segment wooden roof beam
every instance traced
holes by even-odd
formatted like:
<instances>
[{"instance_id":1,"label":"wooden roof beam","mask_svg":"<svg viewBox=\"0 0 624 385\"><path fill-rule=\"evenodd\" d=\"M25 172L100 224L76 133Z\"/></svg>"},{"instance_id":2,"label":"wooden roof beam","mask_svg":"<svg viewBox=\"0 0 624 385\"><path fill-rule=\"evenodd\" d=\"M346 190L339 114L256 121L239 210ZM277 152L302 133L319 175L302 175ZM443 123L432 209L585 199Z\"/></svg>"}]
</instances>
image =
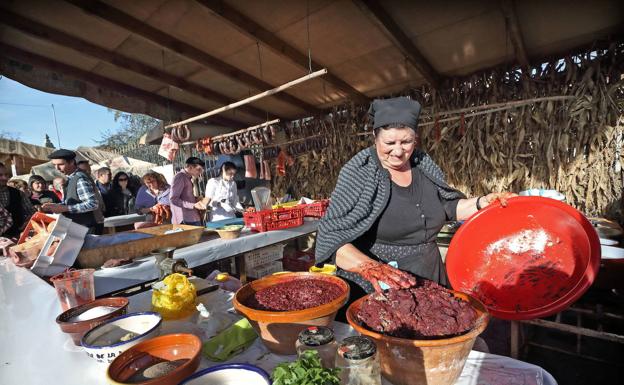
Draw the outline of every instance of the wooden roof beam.
<instances>
[{"instance_id":1,"label":"wooden roof beam","mask_svg":"<svg viewBox=\"0 0 624 385\"><path fill-rule=\"evenodd\" d=\"M501 7L505 21L506 27L516 55L516 57L520 65L524 68L529 68L530 64L521 32L515 6L515 2L512 0L501 0Z\"/></svg>"},{"instance_id":2,"label":"wooden roof beam","mask_svg":"<svg viewBox=\"0 0 624 385\"><path fill-rule=\"evenodd\" d=\"M398 49L404 54L407 59L424 77L432 86L438 88L441 77L424 56L420 52L411 40L383 7L381 3L377 0L353 0L362 10L366 15L378 24L383 31L388 35Z\"/></svg>"},{"instance_id":3,"label":"wooden roof beam","mask_svg":"<svg viewBox=\"0 0 624 385\"><path fill-rule=\"evenodd\" d=\"M302 53L292 46L256 22L221 0L195 0L199 3L220 17L245 35L266 45L276 53L289 60L305 70L310 70L310 64L308 56ZM346 94L355 101L361 103L366 103L370 100L366 95L362 93L343 80L330 72L323 77L327 82ZM312 71L323 68L324 66L312 60L311 63Z\"/></svg>"},{"instance_id":4,"label":"wooden roof beam","mask_svg":"<svg viewBox=\"0 0 624 385\"><path fill-rule=\"evenodd\" d=\"M51 42L114 65L166 84L173 86L201 97L205 99L214 101L226 105L236 101L217 92L190 82L184 78L173 75L154 67L141 62L107 50L53 28L44 25L4 9L0 14L0 23L43 40ZM244 106L239 109L263 121L267 119L267 112L251 106Z\"/></svg>"},{"instance_id":5,"label":"wooden roof beam","mask_svg":"<svg viewBox=\"0 0 624 385\"><path fill-rule=\"evenodd\" d=\"M225 76L262 91L273 88L274 86L215 57L146 23L107 4L97 0L65 0L87 13L93 15L139 36L197 63L220 73ZM319 113L320 111L314 106L289 94L283 93L274 96L281 100L297 107L309 113Z\"/></svg>"},{"instance_id":6,"label":"wooden roof beam","mask_svg":"<svg viewBox=\"0 0 624 385\"><path fill-rule=\"evenodd\" d=\"M147 91L127 85L123 83L57 61L26 51L14 46L0 42L0 55L22 61L31 65L43 67L81 80L85 82L90 83L102 88L106 88L126 95L161 105L165 107L169 106L173 109L193 115L204 112L193 106L181 102L170 100L162 96L153 94ZM228 127L239 128L248 124L221 117L216 117L211 119L211 123Z\"/></svg>"}]
</instances>

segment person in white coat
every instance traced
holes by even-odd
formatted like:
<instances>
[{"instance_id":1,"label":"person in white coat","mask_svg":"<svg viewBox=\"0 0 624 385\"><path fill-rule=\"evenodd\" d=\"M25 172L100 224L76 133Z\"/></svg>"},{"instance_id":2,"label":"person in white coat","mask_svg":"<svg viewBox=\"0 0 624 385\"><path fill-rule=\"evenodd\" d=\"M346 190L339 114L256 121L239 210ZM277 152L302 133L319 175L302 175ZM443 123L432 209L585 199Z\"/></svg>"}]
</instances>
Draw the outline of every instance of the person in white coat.
<instances>
[{"instance_id":1,"label":"person in white coat","mask_svg":"<svg viewBox=\"0 0 624 385\"><path fill-rule=\"evenodd\" d=\"M228 161L223 163L221 167L221 172L219 176L214 178L209 179L207 183L204 202L203 203L211 207L210 218L211 223L212 222L236 217L236 211L243 211L243 208L239 201L236 184L234 177L237 171L237 166L233 163Z\"/></svg>"}]
</instances>

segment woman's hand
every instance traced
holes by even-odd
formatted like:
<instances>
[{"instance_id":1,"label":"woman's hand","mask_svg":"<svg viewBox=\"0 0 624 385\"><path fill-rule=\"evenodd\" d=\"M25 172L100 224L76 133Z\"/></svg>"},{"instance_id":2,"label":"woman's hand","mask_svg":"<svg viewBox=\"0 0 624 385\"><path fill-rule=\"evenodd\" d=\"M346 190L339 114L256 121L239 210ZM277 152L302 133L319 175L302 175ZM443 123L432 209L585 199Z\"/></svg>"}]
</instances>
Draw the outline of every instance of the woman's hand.
<instances>
[{"instance_id":1,"label":"woman's hand","mask_svg":"<svg viewBox=\"0 0 624 385\"><path fill-rule=\"evenodd\" d=\"M402 271L387 264L372 261L370 262L366 262L358 266L355 272L359 274L371 283L376 291L383 291L379 284L380 281L386 283L390 288L397 289L408 288L416 284L416 278L408 273Z\"/></svg>"},{"instance_id":2,"label":"woman's hand","mask_svg":"<svg viewBox=\"0 0 624 385\"><path fill-rule=\"evenodd\" d=\"M490 204L496 201L500 201L502 207L507 207L507 199L518 196L518 194L510 192L501 192L499 193L491 193L485 196L481 197L479 202L481 207L484 208Z\"/></svg>"}]
</instances>

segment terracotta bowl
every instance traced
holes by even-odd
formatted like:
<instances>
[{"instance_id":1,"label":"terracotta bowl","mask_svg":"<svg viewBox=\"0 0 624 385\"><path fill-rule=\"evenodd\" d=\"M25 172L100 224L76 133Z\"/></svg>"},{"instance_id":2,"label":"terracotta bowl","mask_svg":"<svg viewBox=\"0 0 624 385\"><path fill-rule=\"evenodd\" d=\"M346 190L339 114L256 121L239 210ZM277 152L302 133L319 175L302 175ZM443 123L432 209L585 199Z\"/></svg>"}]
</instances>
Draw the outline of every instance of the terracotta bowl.
<instances>
[{"instance_id":1,"label":"terracotta bowl","mask_svg":"<svg viewBox=\"0 0 624 385\"><path fill-rule=\"evenodd\" d=\"M74 344L80 346L82 337L90 330L110 319L117 317L126 313L127 307L129 302L127 298L119 297L109 297L95 300L69 309L59 315L55 320L63 332L70 334ZM119 308L117 310L99 317L81 321L71 321L71 319L97 306L107 306Z\"/></svg>"},{"instance_id":2,"label":"terracotta bowl","mask_svg":"<svg viewBox=\"0 0 624 385\"><path fill-rule=\"evenodd\" d=\"M194 373L200 364L202 343L199 338L191 334L168 334L144 341L126 350L111 363L107 371L108 384L118 385L130 383L144 385L177 385L184 379ZM140 381L132 380L133 375L164 361L175 361L178 360L186 360L185 362L162 376Z\"/></svg>"},{"instance_id":3,"label":"terracotta bowl","mask_svg":"<svg viewBox=\"0 0 624 385\"><path fill-rule=\"evenodd\" d=\"M319 273L297 272L269 276L252 282L241 287L236 293L233 303L236 310L247 318L267 348L273 353L283 355L291 355L296 353L295 344L299 333L308 326L328 326L334 319L338 310L346 303L349 297L349 285L339 277ZM250 297L260 290L281 283L297 280L304 280L306 279L316 279L331 282L341 287L343 294L333 301L316 307L295 311L267 311L254 309L244 305Z\"/></svg>"},{"instance_id":4,"label":"terracotta bowl","mask_svg":"<svg viewBox=\"0 0 624 385\"><path fill-rule=\"evenodd\" d=\"M360 323L356 317L363 303L371 294L358 299L349 306L346 316L349 323L360 334L369 337L375 341L380 356L382 375L389 381L395 385L425 384L430 385L449 385L454 384L460 375L477 336L485 330L489 320L489 315L483 304L475 298L463 293L452 291L455 297L470 303L477 312L477 319L473 328L466 333L455 337L438 339L420 340L399 338L385 335L372 331Z\"/></svg>"}]
</instances>

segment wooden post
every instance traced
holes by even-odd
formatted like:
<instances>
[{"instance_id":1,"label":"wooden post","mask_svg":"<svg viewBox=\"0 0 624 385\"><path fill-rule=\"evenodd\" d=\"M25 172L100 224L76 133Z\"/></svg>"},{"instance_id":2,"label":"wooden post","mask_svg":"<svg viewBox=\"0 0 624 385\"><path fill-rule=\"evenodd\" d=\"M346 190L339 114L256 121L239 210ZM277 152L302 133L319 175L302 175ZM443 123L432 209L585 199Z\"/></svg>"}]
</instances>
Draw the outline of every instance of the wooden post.
<instances>
[{"instance_id":1,"label":"wooden post","mask_svg":"<svg viewBox=\"0 0 624 385\"><path fill-rule=\"evenodd\" d=\"M511 358L518 359L519 355L519 335L520 323L517 321L511 321L511 339L510 354Z\"/></svg>"},{"instance_id":2,"label":"wooden post","mask_svg":"<svg viewBox=\"0 0 624 385\"><path fill-rule=\"evenodd\" d=\"M202 119L224 112L260 99L280 92L295 85L296 85L323 75L327 73L327 69L323 69L294 80L272 89L234 103L227 105L197 116L175 123L165 126L165 128L171 128L176 127Z\"/></svg>"},{"instance_id":3,"label":"wooden post","mask_svg":"<svg viewBox=\"0 0 624 385\"><path fill-rule=\"evenodd\" d=\"M15 177L18 175L17 170L17 164L16 166L17 160L16 155L12 155L11 158L11 166L12 176Z\"/></svg>"}]
</instances>

